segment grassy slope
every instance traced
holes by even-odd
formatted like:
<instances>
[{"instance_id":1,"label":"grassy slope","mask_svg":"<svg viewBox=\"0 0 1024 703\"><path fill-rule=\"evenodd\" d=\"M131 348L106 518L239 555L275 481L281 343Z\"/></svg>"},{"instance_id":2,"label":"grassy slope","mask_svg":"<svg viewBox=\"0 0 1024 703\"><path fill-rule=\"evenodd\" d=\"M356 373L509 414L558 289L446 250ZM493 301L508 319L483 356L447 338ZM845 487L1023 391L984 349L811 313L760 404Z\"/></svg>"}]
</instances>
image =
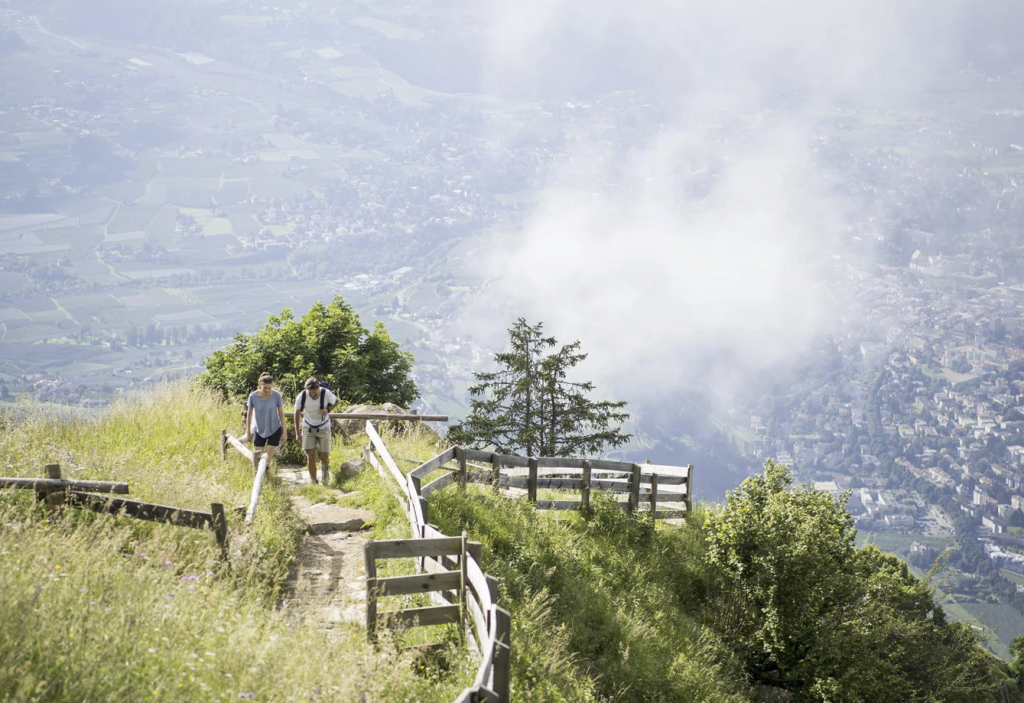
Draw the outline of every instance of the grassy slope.
<instances>
[{"instance_id":1,"label":"grassy slope","mask_svg":"<svg viewBox=\"0 0 1024 703\"><path fill-rule=\"evenodd\" d=\"M300 534L288 500L271 481L253 528L231 519L231 560L222 562L209 533L70 511L62 517L47 516L27 492L0 491L0 613L18 615L0 618L0 699L16 701L287 700L380 700L451 701L472 677L477 660L452 648L433 660L414 659L386 640L378 651L366 646L361 627L351 626L330 642L318 630L275 609ZM703 534L697 526L668 527L628 519L616 508L598 503L595 516L587 522L573 514L536 513L529 505L471 488L464 496L452 487L431 496L431 519L450 535L465 530L485 543L485 569L502 580L502 602L513 614L513 701L750 701L739 667L704 628L693 604L707 602L708 581L702 570ZM117 406L98 420L60 420L50 416L25 419L0 435L0 464L5 475L40 475L43 464L57 459L70 477L130 480L133 497L204 510L212 501L244 505L252 475L248 462L234 455L222 466L217 445L219 429L237 422L235 411L181 386L170 386ZM344 500L365 505L375 511L374 538L406 537L409 525L388 485L369 470L348 483L360 493ZM385 435L388 445L406 472L441 448L428 434L409 438ZM458 633L450 627L416 629L395 638L403 644L458 640ZM357 453L358 437L350 444L337 443L334 464ZM384 574L411 572L411 560L389 562ZM332 500L329 493L312 486L304 491L313 500Z\"/></svg>"},{"instance_id":2,"label":"grassy slope","mask_svg":"<svg viewBox=\"0 0 1024 703\"><path fill-rule=\"evenodd\" d=\"M700 528L655 526L648 521L629 519L608 501L597 501L594 517L588 522L573 514L537 513L528 503L469 489L464 496L452 489L433 494L430 500L430 515L448 535L465 530L485 543L485 570L501 579L503 603L513 614L513 700L526 701L748 701L738 668L728 663L728 656L687 605L707 599L701 597L708 585L701 568L704 545ZM703 519L697 515L693 524L700 525Z\"/></svg>"},{"instance_id":3,"label":"grassy slope","mask_svg":"<svg viewBox=\"0 0 1024 703\"><path fill-rule=\"evenodd\" d=\"M360 626L347 627L331 642L314 625L300 622L275 608L301 533L287 497L270 481L254 526L247 528L234 516L230 523L231 559L221 562L213 537L206 532L73 511L48 517L28 491L0 491L0 633L0 700L25 701L278 700L395 700L450 701L461 682L443 675L424 676L410 654L399 653L386 642L378 652L367 646ZM24 418L0 434L0 474L39 477L44 464L59 460L67 477L128 480L133 498L206 510L213 500L234 506L246 504L252 467L238 455L221 464L218 445L219 429L238 423L234 410L177 384L119 404L97 420L69 420L51 415Z\"/></svg>"}]
</instances>

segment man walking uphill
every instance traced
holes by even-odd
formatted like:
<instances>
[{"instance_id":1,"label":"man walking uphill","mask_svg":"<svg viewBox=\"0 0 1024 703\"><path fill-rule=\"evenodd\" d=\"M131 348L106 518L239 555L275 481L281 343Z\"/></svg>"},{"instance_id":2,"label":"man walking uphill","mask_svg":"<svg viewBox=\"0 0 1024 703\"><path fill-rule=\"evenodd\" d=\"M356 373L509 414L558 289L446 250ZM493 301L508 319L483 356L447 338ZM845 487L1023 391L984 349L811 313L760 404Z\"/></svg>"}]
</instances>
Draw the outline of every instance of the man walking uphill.
<instances>
[{"instance_id":1,"label":"man walking uphill","mask_svg":"<svg viewBox=\"0 0 1024 703\"><path fill-rule=\"evenodd\" d=\"M329 481L329 464L332 436L331 420L328 414L338 401L336 396L327 388L322 388L316 378L308 378L304 385L304 389L296 399L293 419L298 437L307 459L307 467L312 483L317 484L316 467L316 457L318 452L322 470L321 475L322 483L326 485Z\"/></svg>"}]
</instances>

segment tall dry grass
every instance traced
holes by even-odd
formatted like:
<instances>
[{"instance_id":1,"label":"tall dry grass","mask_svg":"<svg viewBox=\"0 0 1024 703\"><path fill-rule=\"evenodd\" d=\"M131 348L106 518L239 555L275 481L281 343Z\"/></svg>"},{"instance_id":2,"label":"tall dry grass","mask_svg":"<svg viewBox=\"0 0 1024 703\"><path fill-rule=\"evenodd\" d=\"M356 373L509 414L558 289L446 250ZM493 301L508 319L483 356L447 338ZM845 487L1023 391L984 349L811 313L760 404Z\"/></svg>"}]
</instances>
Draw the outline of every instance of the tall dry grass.
<instances>
[{"instance_id":1,"label":"tall dry grass","mask_svg":"<svg viewBox=\"0 0 1024 703\"><path fill-rule=\"evenodd\" d=\"M224 561L211 533L70 509L48 513L29 491L0 490L0 701L295 701L451 701L466 678L457 657L433 663L399 650L386 638L378 649L368 645L360 625L344 626L329 639L316 623L298 620L276 609L302 532L284 488L272 480L266 485L255 524L246 527L234 512L230 519L230 555ZM238 424L235 410L184 384L169 384L121 401L94 418L76 418L24 408L15 420L7 416L0 438L0 475L40 476L46 463L60 462L65 477L129 481L132 498L207 511L212 501L231 507L246 504L252 477L251 464L233 451L223 463L219 451L219 429Z\"/></svg>"}]
</instances>

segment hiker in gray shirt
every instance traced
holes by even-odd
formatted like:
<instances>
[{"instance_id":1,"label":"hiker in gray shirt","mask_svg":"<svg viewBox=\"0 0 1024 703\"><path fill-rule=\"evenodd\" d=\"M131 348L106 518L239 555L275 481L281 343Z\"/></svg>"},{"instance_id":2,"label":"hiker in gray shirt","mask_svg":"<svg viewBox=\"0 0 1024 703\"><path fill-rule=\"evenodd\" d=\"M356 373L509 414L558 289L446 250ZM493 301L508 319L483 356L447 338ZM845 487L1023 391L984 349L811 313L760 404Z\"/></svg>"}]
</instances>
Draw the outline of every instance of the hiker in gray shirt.
<instances>
[{"instance_id":1,"label":"hiker in gray shirt","mask_svg":"<svg viewBox=\"0 0 1024 703\"><path fill-rule=\"evenodd\" d=\"M259 389L250 394L247 403L246 434L242 441L246 442L253 441L255 449L264 451L272 460L278 447L287 440L283 399L281 393L273 388L273 377L265 371L259 378Z\"/></svg>"}]
</instances>

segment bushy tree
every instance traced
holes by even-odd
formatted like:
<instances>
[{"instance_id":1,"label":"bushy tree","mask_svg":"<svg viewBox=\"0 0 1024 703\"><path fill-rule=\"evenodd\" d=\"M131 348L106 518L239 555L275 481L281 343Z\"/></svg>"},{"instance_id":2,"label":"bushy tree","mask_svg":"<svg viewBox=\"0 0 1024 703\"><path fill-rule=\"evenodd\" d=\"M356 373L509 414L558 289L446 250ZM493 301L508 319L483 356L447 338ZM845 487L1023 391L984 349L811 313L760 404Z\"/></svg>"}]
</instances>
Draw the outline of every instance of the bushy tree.
<instances>
[{"instance_id":1,"label":"bushy tree","mask_svg":"<svg viewBox=\"0 0 1024 703\"><path fill-rule=\"evenodd\" d=\"M927 582L916 579L901 560L872 548L855 549L855 530L844 500L807 486L792 488L793 478L789 470L769 460L763 474L751 477L728 495L726 508L705 518L709 559L722 580L716 628L743 659L752 682L791 690L798 701L937 701L962 703L991 700L992 691L984 656L967 624L948 623Z\"/></svg>"},{"instance_id":2,"label":"bushy tree","mask_svg":"<svg viewBox=\"0 0 1024 703\"><path fill-rule=\"evenodd\" d=\"M1009 671L1020 689L1024 690L1024 635L1019 635L1011 641L1009 649L1011 656L1011 660L1008 666Z\"/></svg>"},{"instance_id":3,"label":"bushy tree","mask_svg":"<svg viewBox=\"0 0 1024 703\"><path fill-rule=\"evenodd\" d=\"M318 302L296 322L291 309L285 308L280 315L270 317L265 325L253 335L239 334L227 348L215 352L205 360L206 371L199 376L199 381L229 397L243 397L256 388L259 375L265 371L274 375L279 389L288 397L299 393L306 378L313 376L329 383L333 392L344 402L375 403L391 402L406 407L419 396L411 376L412 356L391 340L383 324L378 322L372 332L365 330L351 306L338 296L328 305Z\"/></svg>"},{"instance_id":4,"label":"bushy tree","mask_svg":"<svg viewBox=\"0 0 1024 703\"><path fill-rule=\"evenodd\" d=\"M462 424L451 427L447 438L454 443L481 446L494 446L499 452L525 454L529 456L574 456L599 453L606 446L617 447L628 441L631 436L622 432L619 424L629 417L623 410L626 402L596 401L589 399L595 384L570 380L569 371L587 358L578 341L562 346L552 353L546 352L557 346L557 339L542 335L543 323L531 325L520 317L509 331L509 346L507 351L494 355L499 371L473 374L478 382L469 389L473 397L470 416Z\"/></svg>"}]
</instances>

